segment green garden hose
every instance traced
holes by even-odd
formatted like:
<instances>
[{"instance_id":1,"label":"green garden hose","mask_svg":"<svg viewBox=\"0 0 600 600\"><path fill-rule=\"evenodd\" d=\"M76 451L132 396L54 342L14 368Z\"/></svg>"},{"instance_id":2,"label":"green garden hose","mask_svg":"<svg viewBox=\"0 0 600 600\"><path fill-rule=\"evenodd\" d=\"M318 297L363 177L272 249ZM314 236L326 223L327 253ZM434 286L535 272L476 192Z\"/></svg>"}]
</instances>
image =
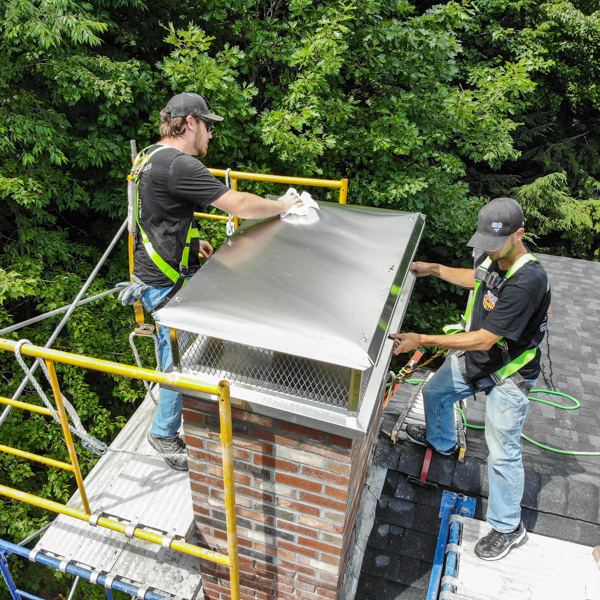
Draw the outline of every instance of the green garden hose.
<instances>
[{"instance_id":1,"label":"green garden hose","mask_svg":"<svg viewBox=\"0 0 600 600\"><path fill-rule=\"evenodd\" d=\"M528 396L528 400L547 404L554 407L565 410L575 410L581 407L580 402L575 398L565 393L540 389L530 390L530 394L537 394L544 393L564 397L573 402L573 406L566 406L547 400ZM522 433L521 437L532 444L549 451L565 455L582 456L600 456L600 452L594 452L572 451L557 449L540 443ZM484 430L485 426L479 426L468 424L463 410L457 407L454 408L461 413L464 425L468 428L479 430ZM416 385L426 382L428 380L416 379L407 379L405 383L410 383Z\"/></svg>"}]
</instances>

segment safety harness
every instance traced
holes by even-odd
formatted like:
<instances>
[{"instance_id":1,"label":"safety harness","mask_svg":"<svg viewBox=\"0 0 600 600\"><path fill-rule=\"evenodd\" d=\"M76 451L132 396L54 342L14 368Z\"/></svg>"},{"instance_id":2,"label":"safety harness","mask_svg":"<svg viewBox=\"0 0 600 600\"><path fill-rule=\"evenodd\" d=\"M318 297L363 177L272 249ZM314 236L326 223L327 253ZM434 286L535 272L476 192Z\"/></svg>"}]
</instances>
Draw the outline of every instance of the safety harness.
<instances>
[{"instance_id":1,"label":"safety harness","mask_svg":"<svg viewBox=\"0 0 600 600\"><path fill-rule=\"evenodd\" d=\"M187 282L189 258L191 240L201 236L198 230L191 222L186 236L186 240L179 265L179 271L170 266L158 253L153 246L148 236L142 228L140 222L139 199L139 180L144 169L150 158L160 151L171 146L162 145L147 155L147 147L136 156L129 176L131 200L130 205L134 211L130 221L133 229L139 229L141 240L148 255L157 268L175 284L169 293L155 310L162 308Z\"/></svg>"},{"instance_id":2,"label":"safety harness","mask_svg":"<svg viewBox=\"0 0 600 600\"><path fill-rule=\"evenodd\" d=\"M537 348L528 349L516 358L511 359L508 349L508 342L501 337L496 343L501 350L504 366L489 376L474 382L467 377L464 353L459 353L459 366L463 377L474 393L496 385L503 385L510 377L524 394L530 393L530 386L518 372L522 368L534 359L537 353ZM461 316L461 323L444 327L444 333L451 334L461 332L466 328L476 301L479 288L483 282L490 289L495 288L500 290L507 280L526 264L538 260L530 252L519 258L510 268L504 278L496 273L490 273L488 269L493 262L489 257L475 270L475 285L472 297L465 314Z\"/></svg>"}]
</instances>

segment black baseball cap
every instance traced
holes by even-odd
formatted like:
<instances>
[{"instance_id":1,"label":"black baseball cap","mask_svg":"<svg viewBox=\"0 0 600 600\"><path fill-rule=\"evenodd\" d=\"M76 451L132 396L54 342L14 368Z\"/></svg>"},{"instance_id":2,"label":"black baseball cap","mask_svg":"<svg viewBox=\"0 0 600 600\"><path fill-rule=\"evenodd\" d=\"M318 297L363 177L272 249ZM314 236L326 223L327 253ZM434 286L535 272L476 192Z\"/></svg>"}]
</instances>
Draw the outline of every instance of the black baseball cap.
<instances>
[{"instance_id":1,"label":"black baseball cap","mask_svg":"<svg viewBox=\"0 0 600 600\"><path fill-rule=\"evenodd\" d=\"M172 97L167 105L171 113L171 118L183 117L194 114L215 122L223 120L223 117L210 113L207 103L203 97L195 93L183 92Z\"/></svg>"},{"instance_id":2,"label":"black baseball cap","mask_svg":"<svg viewBox=\"0 0 600 600\"><path fill-rule=\"evenodd\" d=\"M479 211L477 231L468 242L468 246L477 248L486 252L496 252L505 244L509 236L524 226L524 218L522 209L518 202L510 198L496 198L488 203Z\"/></svg>"}]
</instances>

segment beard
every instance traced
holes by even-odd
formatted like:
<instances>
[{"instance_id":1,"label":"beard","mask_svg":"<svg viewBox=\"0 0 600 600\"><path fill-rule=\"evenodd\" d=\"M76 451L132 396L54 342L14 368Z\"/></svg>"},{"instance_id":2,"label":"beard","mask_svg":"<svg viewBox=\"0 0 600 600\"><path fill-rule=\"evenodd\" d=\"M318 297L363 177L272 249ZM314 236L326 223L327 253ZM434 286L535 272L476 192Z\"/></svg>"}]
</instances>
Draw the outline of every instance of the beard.
<instances>
[{"instance_id":1,"label":"beard","mask_svg":"<svg viewBox=\"0 0 600 600\"><path fill-rule=\"evenodd\" d=\"M207 154L208 144L208 140L204 141L202 139L202 135L197 131L194 143L195 154L200 158L204 158Z\"/></svg>"}]
</instances>

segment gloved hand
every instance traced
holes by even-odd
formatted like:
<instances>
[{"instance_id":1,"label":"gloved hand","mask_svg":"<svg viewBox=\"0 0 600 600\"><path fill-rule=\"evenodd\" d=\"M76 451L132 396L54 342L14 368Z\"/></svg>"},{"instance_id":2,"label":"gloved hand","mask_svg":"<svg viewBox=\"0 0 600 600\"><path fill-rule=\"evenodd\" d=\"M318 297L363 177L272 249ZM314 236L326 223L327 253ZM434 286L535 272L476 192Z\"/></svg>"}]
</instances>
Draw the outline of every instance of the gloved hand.
<instances>
[{"instance_id":1,"label":"gloved hand","mask_svg":"<svg viewBox=\"0 0 600 600\"><path fill-rule=\"evenodd\" d=\"M120 289L118 296L118 298L122 303L123 306L133 304L143 296L149 286L145 284L138 278L134 275L132 276L133 281L116 283L116 287Z\"/></svg>"}]
</instances>

